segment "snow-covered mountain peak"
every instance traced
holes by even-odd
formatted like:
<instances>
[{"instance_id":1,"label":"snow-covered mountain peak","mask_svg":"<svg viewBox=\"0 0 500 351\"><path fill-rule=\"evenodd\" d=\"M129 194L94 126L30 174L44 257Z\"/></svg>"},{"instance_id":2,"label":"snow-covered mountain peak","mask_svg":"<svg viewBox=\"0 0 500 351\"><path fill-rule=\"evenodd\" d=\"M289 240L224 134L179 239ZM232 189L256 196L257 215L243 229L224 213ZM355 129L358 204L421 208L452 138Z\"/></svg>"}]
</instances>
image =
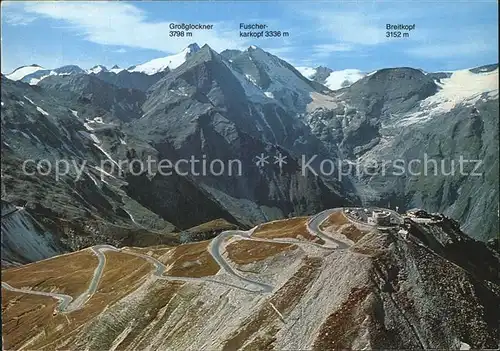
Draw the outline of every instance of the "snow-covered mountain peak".
<instances>
[{"instance_id":1,"label":"snow-covered mountain peak","mask_svg":"<svg viewBox=\"0 0 500 351\"><path fill-rule=\"evenodd\" d=\"M191 53L193 53L199 51L200 49L199 45L196 43L192 43L188 45L185 50L187 50Z\"/></svg>"},{"instance_id":2,"label":"snow-covered mountain peak","mask_svg":"<svg viewBox=\"0 0 500 351\"><path fill-rule=\"evenodd\" d=\"M92 73L97 74L101 72L107 72L108 70L105 66L101 65L97 65L87 70L87 73Z\"/></svg>"},{"instance_id":3,"label":"snow-covered mountain peak","mask_svg":"<svg viewBox=\"0 0 500 351\"><path fill-rule=\"evenodd\" d=\"M239 73L239 78L248 96L253 100L263 100L274 99L291 111L296 111L304 108L311 99L309 94L321 90L321 85L307 80L291 65L285 61L255 46L251 46L246 50L242 52L235 51L230 53L226 52L225 56L231 59L227 62L233 69Z\"/></svg>"},{"instance_id":4,"label":"snow-covered mountain peak","mask_svg":"<svg viewBox=\"0 0 500 351\"><path fill-rule=\"evenodd\" d=\"M54 75L54 74L59 75L63 75L76 74L85 73L85 71L83 69L76 65L67 65L51 70L51 74Z\"/></svg>"},{"instance_id":5,"label":"snow-covered mountain peak","mask_svg":"<svg viewBox=\"0 0 500 351\"><path fill-rule=\"evenodd\" d=\"M124 69L119 67L118 65L115 65L108 71L116 74L118 73L124 70Z\"/></svg>"},{"instance_id":6,"label":"snow-covered mountain peak","mask_svg":"<svg viewBox=\"0 0 500 351\"><path fill-rule=\"evenodd\" d=\"M498 98L499 87L498 80L498 68L488 71L479 71L476 73L468 69L454 71L449 78L441 79L441 82L436 82L440 89L437 93L422 101L418 114L420 118L425 112L428 116L440 113L445 113L451 110L460 104L474 105L480 99L493 99Z\"/></svg>"},{"instance_id":7,"label":"snow-covered mountain peak","mask_svg":"<svg viewBox=\"0 0 500 351\"><path fill-rule=\"evenodd\" d=\"M151 60L145 63L141 64L129 69L130 72L141 72L146 74L151 75L164 71L167 69L174 69L184 63L189 56L200 50L200 48L197 43L192 43L180 52L176 54Z\"/></svg>"},{"instance_id":8,"label":"snow-covered mountain peak","mask_svg":"<svg viewBox=\"0 0 500 351\"><path fill-rule=\"evenodd\" d=\"M41 80L49 76L54 75L66 75L84 73L86 72L77 65L67 65L54 69L47 69L42 67L38 65L30 65L28 66L23 66L17 69L6 77L12 80L22 81L31 85L36 85Z\"/></svg>"},{"instance_id":9,"label":"snow-covered mountain peak","mask_svg":"<svg viewBox=\"0 0 500 351\"><path fill-rule=\"evenodd\" d=\"M20 80L26 76L33 73L44 69L44 68L36 64L31 64L33 65L22 66L16 69L11 73L5 76L9 79L17 81L18 80Z\"/></svg>"},{"instance_id":10,"label":"snow-covered mountain peak","mask_svg":"<svg viewBox=\"0 0 500 351\"><path fill-rule=\"evenodd\" d=\"M309 79L313 79L315 74L316 74L317 70L316 68L308 67L304 67L300 66L302 67L295 67L303 76Z\"/></svg>"}]
</instances>

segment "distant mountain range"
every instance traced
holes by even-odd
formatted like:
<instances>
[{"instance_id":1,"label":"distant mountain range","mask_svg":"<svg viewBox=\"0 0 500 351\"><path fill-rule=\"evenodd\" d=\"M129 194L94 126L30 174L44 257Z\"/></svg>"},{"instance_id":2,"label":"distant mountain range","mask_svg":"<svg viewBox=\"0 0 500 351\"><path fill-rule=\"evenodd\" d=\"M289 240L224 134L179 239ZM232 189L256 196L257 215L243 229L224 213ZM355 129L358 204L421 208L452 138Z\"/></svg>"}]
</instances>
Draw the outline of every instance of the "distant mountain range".
<instances>
[{"instance_id":1,"label":"distant mountain range","mask_svg":"<svg viewBox=\"0 0 500 351\"><path fill-rule=\"evenodd\" d=\"M124 71L143 73L149 75L153 75L173 69L185 62L187 58L200 49L196 43L193 43L177 54L172 55L156 59L124 69L116 65L109 69L103 65L98 65L86 70L74 65L63 66L55 69L46 69L36 64L25 66L21 66L5 76L11 80L20 81L35 85L41 80L49 76L56 75L83 74L81 73L94 74L111 73L118 74Z\"/></svg>"},{"instance_id":2,"label":"distant mountain range","mask_svg":"<svg viewBox=\"0 0 500 351\"><path fill-rule=\"evenodd\" d=\"M19 80L33 85L37 84L40 80L52 75L78 74L82 73L93 74L102 74L107 72L117 74L124 71L143 73L149 75L153 75L171 70L176 68L186 61L186 59L201 49L195 42L180 52L176 54L159 58L124 69L116 65L109 69L102 65L98 65L86 70L74 65L65 66L53 69L47 69L35 64L27 66L23 66L6 75L7 78L18 81ZM304 77L322 84L332 90L337 90L352 84L367 74L355 69L350 69L335 71L326 67L320 66L315 68L305 67L295 67ZM226 50L222 55L229 56L239 52L239 50Z\"/></svg>"},{"instance_id":3,"label":"distant mountain range","mask_svg":"<svg viewBox=\"0 0 500 351\"><path fill-rule=\"evenodd\" d=\"M243 228L275 219L312 214L326 208L356 204L377 205L405 210L415 207L442 212L459 221L467 235L486 241L498 234L498 64L451 72L426 72L410 67L388 68L366 73L353 70L336 72L324 67L313 69L297 68L254 45L245 50L226 50L218 53L209 47L192 44L178 54L154 60L125 69L96 66L89 70L68 66L48 70L36 65L21 67L1 78L2 144L2 182L6 187L1 199L5 207L26 206L27 216L13 218L4 234L12 244L1 249L22 263L40 259L22 248L37 246L40 241L50 243L42 253L50 255L106 242L118 246L175 243L180 232L195 225L220 217ZM366 168L372 160L423 159L425 153L437 160L459 159L461 155L473 160L484 160L480 177L464 174L430 176L353 173L340 177L334 172L326 174L320 160L347 161ZM102 160L114 165L120 160L178 160L192 157L223 160L238 159L245 167L241 177L191 174L166 176L142 174L100 168ZM23 162L29 159L74 159L84 164L81 178L70 172L57 182L53 177L22 173ZM268 155L267 166L258 168L255 158L260 155ZM311 159L310 168L318 172L303 173L302 158ZM277 154L286 157L287 163L282 168L272 161ZM29 231L23 223L32 221Z\"/></svg>"}]
</instances>

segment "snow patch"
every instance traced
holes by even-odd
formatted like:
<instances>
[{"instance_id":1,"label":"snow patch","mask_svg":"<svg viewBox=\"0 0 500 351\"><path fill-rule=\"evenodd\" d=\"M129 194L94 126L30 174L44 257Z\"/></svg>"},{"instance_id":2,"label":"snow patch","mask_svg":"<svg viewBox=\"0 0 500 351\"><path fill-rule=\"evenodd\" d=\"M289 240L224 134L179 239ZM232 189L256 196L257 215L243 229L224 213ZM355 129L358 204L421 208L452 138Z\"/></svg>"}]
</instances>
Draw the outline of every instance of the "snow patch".
<instances>
[{"instance_id":1,"label":"snow patch","mask_svg":"<svg viewBox=\"0 0 500 351\"><path fill-rule=\"evenodd\" d=\"M266 118L266 116L259 108L258 113L262 120L265 124L265 125L272 134L275 141L277 140L277 138L272 127L270 125Z\"/></svg>"},{"instance_id":2,"label":"snow patch","mask_svg":"<svg viewBox=\"0 0 500 351\"><path fill-rule=\"evenodd\" d=\"M272 92L264 92L265 95L270 98L274 98L274 96Z\"/></svg>"},{"instance_id":3,"label":"snow patch","mask_svg":"<svg viewBox=\"0 0 500 351\"><path fill-rule=\"evenodd\" d=\"M22 131L19 131L25 138L30 139L32 138L26 133Z\"/></svg>"},{"instance_id":4,"label":"snow patch","mask_svg":"<svg viewBox=\"0 0 500 351\"><path fill-rule=\"evenodd\" d=\"M250 75L249 74L245 74L246 79L248 80L252 83L257 86L256 80Z\"/></svg>"},{"instance_id":5,"label":"snow patch","mask_svg":"<svg viewBox=\"0 0 500 351\"><path fill-rule=\"evenodd\" d=\"M34 73L40 70L44 69L44 68L34 65L36 66L25 66L17 68L17 69L10 74L6 75L8 79L16 81L20 80L26 76L30 74Z\"/></svg>"},{"instance_id":6,"label":"snow patch","mask_svg":"<svg viewBox=\"0 0 500 351\"><path fill-rule=\"evenodd\" d=\"M104 150L101 146L95 143L94 142L94 146L98 148L109 160L117 166L120 171L121 171L121 169L118 163L113 159L112 158L109 153Z\"/></svg>"},{"instance_id":7,"label":"snow patch","mask_svg":"<svg viewBox=\"0 0 500 351\"><path fill-rule=\"evenodd\" d=\"M471 349L470 345L464 342L461 342L460 346L460 350L469 350Z\"/></svg>"},{"instance_id":8,"label":"snow patch","mask_svg":"<svg viewBox=\"0 0 500 351\"><path fill-rule=\"evenodd\" d=\"M31 78L29 82L28 83L28 84L33 85L37 85L39 81L40 82L43 79L49 76L50 75L45 75L39 78Z\"/></svg>"},{"instance_id":9,"label":"snow patch","mask_svg":"<svg viewBox=\"0 0 500 351\"><path fill-rule=\"evenodd\" d=\"M441 79L441 83L435 82L441 88L437 93L421 101L417 112L412 113L408 115L397 124L400 126L405 126L425 121L438 114L447 113L460 104L473 105L482 98L486 93L486 99L492 99L498 97L499 86L498 85L498 67L496 70L484 73L471 73L468 69L456 71L448 78Z\"/></svg>"},{"instance_id":10,"label":"snow patch","mask_svg":"<svg viewBox=\"0 0 500 351\"><path fill-rule=\"evenodd\" d=\"M33 138L37 140L38 143L43 144L37 136L31 133L30 133Z\"/></svg>"},{"instance_id":11,"label":"snow patch","mask_svg":"<svg viewBox=\"0 0 500 351\"><path fill-rule=\"evenodd\" d=\"M90 135L89 133L90 138L97 144L100 144L101 142L96 135L91 133Z\"/></svg>"},{"instance_id":12,"label":"snow patch","mask_svg":"<svg viewBox=\"0 0 500 351\"><path fill-rule=\"evenodd\" d=\"M104 71L104 72L108 71L106 67L101 65L98 65L91 68L86 71L89 75L90 74L92 73L97 74Z\"/></svg>"},{"instance_id":13,"label":"snow patch","mask_svg":"<svg viewBox=\"0 0 500 351\"><path fill-rule=\"evenodd\" d=\"M101 173L101 180L103 180L102 178L102 174L106 175L107 176L112 178L117 179L115 176L109 173L97 166L91 166L95 169Z\"/></svg>"},{"instance_id":14,"label":"snow patch","mask_svg":"<svg viewBox=\"0 0 500 351\"><path fill-rule=\"evenodd\" d=\"M138 226L142 228L145 228L142 225L137 222L136 221L132 214L127 210L125 209L123 209L129 216L132 222Z\"/></svg>"},{"instance_id":15,"label":"snow patch","mask_svg":"<svg viewBox=\"0 0 500 351\"><path fill-rule=\"evenodd\" d=\"M24 98L32 104L34 105L34 102L32 100L25 96L23 96Z\"/></svg>"},{"instance_id":16,"label":"snow patch","mask_svg":"<svg viewBox=\"0 0 500 351\"><path fill-rule=\"evenodd\" d=\"M473 104L483 93L498 94L498 68L491 72L475 74L467 70L462 70L454 72L449 78L441 79L440 89L438 93L426 99L422 103L422 107L428 107L439 103L439 108L445 112L448 112L458 104L465 101Z\"/></svg>"},{"instance_id":17,"label":"snow patch","mask_svg":"<svg viewBox=\"0 0 500 351\"><path fill-rule=\"evenodd\" d=\"M89 177L98 188L99 186L97 180L92 176L90 172L86 171L85 172L85 173L88 177L89 175Z\"/></svg>"},{"instance_id":18,"label":"snow patch","mask_svg":"<svg viewBox=\"0 0 500 351\"><path fill-rule=\"evenodd\" d=\"M74 117L78 117L78 112L74 110L70 109L70 110Z\"/></svg>"},{"instance_id":19,"label":"snow patch","mask_svg":"<svg viewBox=\"0 0 500 351\"><path fill-rule=\"evenodd\" d=\"M89 131L93 131L95 129L91 127L88 123L89 122L86 122L83 124L85 128Z\"/></svg>"},{"instance_id":20,"label":"snow patch","mask_svg":"<svg viewBox=\"0 0 500 351\"><path fill-rule=\"evenodd\" d=\"M176 90L170 89L169 91L178 95L183 96L188 96L190 95L186 93L184 87L181 87Z\"/></svg>"},{"instance_id":21,"label":"snow patch","mask_svg":"<svg viewBox=\"0 0 500 351\"><path fill-rule=\"evenodd\" d=\"M41 108L37 106L36 108L38 112L42 113L43 115L47 116L49 115L46 111Z\"/></svg>"}]
</instances>

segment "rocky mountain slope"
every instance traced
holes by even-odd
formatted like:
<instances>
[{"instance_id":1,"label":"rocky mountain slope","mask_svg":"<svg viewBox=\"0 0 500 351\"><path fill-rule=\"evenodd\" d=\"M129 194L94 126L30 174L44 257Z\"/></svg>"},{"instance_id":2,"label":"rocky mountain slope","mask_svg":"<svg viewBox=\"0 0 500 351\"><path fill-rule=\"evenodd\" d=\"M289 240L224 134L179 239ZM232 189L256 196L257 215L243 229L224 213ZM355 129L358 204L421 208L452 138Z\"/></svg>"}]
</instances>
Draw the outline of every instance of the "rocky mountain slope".
<instances>
[{"instance_id":1,"label":"rocky mountain slope","mask_svg":"<svg viewBox=\"0 0 500 351\"><path fill-rule=\"evenodd\" d=\"M2 282L3 341L5 349L109 349L132 350L142 349L233 350L309 349L493 349L499 347L498 307L500 300L498 273L499 253L463 234L456 222L442 216L421 220L411 217L401 218L401 225L379 228L353 222L342 209L334 209L310 218L301 217L262 224L249 232L227 231L212 240L173 247L163 246L118 249L102 245L17 268L4 270Z\"/></svg>"},{"instance_id":2,"label":"rocky mountain slope","mask_svg":"<svg viewBox=\"0 0 500 351\"><path fill-rule=\"evenodd\" d=\"M352 167L353 182L357 188L356 192L364 203L370 203L397 206L401 209L418 207L433 211L441 211L460 221L463 229L471 236L485 240L496 236L498 232L498 184L492 179L498 179L498 65L490 65L475 69L458 71L446 74L429 74L411 68L384 69L373 73L350 86L335 92L331 108L318 109L305 116L313 132L325 143L339 148L338 152L342 158L368 171L358 172ZM468 160L462 171L459 159Z\"/></svg>"},{"instance_id":3,"label":"rocky mountain slope","mask_svg":"<svg viewBox=\"0 0 500 351\"><path fill-rule=\"evenodd\" d=\"M159 150L159 157L167 157L170 150L162 145L166 142L170 143L180 158L194 157L201 160L204 155L209 160L218 158L228 160L239 159L244 167L242 176L195 176L196 181L216 199L223 203L230 201L232 207L227 209L242 223L251 224L253 220L262 221L269 217L274 218L291 214L311 213L327 204L340 203L346 197L329 189L320 178L302 176L293 152L309 147L311 152L318 143L313 137L304 135L308 131L286 111L284 106L262 94L262 99L254 103L253 96L249 97L244 87L251 82L243 82L223 58L206 45L185 64L170 73L151 88L143 108L147 113L141 118L131 123L131 128L144 139L150 140L153 146ZM277 154L281 152L290 158L285 168L258 169L255 164L255 156L263 154ZM310 138L310 146L307 139L293 151L297 138ZM279 88L284 93L291 93L283 88ZM314 88L305 85L309 90ZM189 123L185 123L188 115Z\"/></svg>"}]
</instances>

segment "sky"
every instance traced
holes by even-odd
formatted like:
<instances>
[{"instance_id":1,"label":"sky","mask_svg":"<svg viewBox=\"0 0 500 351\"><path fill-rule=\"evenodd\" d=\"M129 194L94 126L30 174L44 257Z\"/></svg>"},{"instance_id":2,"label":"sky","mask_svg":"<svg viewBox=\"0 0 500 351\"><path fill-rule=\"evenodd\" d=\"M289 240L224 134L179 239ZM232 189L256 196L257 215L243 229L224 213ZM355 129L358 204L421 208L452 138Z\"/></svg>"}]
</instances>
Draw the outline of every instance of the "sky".
<instances>
[{"instance_id":1,"label":"sky","mask_svg":"<svg viewBox=\"0 0 500 351\"><path fill-rule=\"evenodd\" d=\"M48 69L74 63L85 69L100 63L109 67L116 64L124 68L181 51L190 43L207 44L218 52L227 49L245 49L251 45L255 45L299 67L314 67L322 65L335 70L358 69L367 72L382 68L406 66L422 69L429 72L462 69L498 62L498 4L496 0L456 1L445 0L351 1L184 1L96 2L1 1L1 72L8 73L22 65L37 64ZM240 23L251 24L266 24L269 31L289 32L289 36L269 38L246 38L240 36ZM169 37L170 23L213 24L213 30L192 30L192 37ZM407 38L386 38L386 24L416 25Z\"/></svg>"}]
</instances>

